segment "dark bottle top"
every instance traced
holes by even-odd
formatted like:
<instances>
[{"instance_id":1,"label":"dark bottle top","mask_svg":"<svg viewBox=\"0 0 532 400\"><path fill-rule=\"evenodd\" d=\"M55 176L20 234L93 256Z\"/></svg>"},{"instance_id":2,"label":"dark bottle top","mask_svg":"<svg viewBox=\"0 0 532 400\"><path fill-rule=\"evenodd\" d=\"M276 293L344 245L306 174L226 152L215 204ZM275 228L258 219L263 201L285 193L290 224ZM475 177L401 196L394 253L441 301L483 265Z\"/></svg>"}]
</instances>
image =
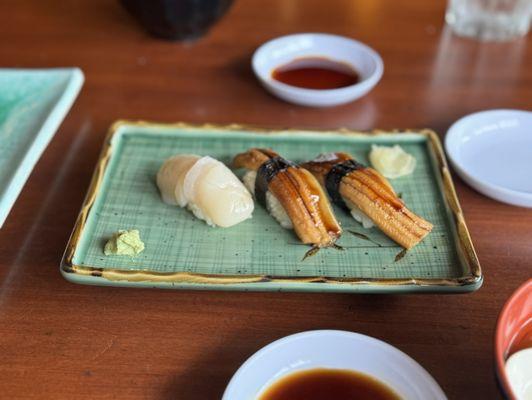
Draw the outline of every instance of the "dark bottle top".
<instances>
[{"instance_id":1,"label":"dark bottle top","mask_svg":"<svg viewBox=\"0 0 532 400\"><path fill-rule=\"evenodd\" d=\"M234 0L120 0L123 5L144 27L148 32L155 36L167 39L174 40L193 39L202 36L229 8Z\"/></svg>"}]
</instances>

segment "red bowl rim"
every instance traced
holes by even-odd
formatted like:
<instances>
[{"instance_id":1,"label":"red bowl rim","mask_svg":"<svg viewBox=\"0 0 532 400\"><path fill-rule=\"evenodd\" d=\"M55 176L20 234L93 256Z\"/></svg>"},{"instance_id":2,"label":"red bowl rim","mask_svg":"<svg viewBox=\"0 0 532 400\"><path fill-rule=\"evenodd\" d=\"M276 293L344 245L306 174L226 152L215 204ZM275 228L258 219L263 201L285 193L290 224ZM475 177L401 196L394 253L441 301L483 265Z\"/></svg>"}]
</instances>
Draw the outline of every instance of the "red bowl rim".
<instances>
[{"instance_id":1,"label":"red bowl rim","mask_svg":"<svg viewBox=\"0 0 532 400\"><path fill-rule=\"evenodd\" d=\"M512 400L516 400L516 397L511 387L505 372L505 353L508 349L502 347L503 337L502 320L505 318L509 311L517 300L516 299L522 296L523 292L526 292L532 290L532 278L526 281L517 288L506 301L499 315L497 322L495 336L495 355L497 375L506 395Z\"/></svg>"}]
</instances>

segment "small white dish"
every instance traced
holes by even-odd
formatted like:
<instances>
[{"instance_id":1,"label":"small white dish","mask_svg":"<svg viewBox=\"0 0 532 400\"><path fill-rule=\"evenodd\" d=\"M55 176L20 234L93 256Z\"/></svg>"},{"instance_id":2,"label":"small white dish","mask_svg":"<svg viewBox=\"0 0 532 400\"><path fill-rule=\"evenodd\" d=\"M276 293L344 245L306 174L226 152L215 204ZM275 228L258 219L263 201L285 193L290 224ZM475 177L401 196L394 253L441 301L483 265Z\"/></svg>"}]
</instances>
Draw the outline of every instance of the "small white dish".
<instances>
[{"instance_id":1,"label":"small white dish","mask_svg":"<svg viewBox=\"0 0 532 400\"><path fill-rule=\"evenodd\" d=\"M450 127L445 138L445 147L450 160L457 173L470 185L479 192L496 200L517 206L532 207L532 112L516 110L508 110L500 109L478 112L461 118Z\"/></svg>"},{"instance_id":2,"label":"small white dish","mask_svg":"<svg viewBox=\"0 0 532 400\"><path fill-rule=\"evenodd\" d=\"M320 107L335 106L353 101L365 95L378 83L383 73L383 63L381 57L374 50L362 43L352 39L335 35L315 33L303 33L280 37L267 42L258 48L255 52L252 59L252 66L255 74L264 87L274 95L286 101L300 105ZM353 85L336 89L323 90L307 89L288 85L273 79L272 72L277 68L297 59L307 57L322 57L348 64L356 70L360 77L360 81Z\"/></svg>"},{"instance_id":3,"label":"small white dish","mask_svg":"<svg viewBox=\"0 0 532 400\"><path fill-rule=\"evenodd\" d=\"M351 332L331 330L318 330L299 333L283 338L268 345L254 354L238 369L225 390L222 400L245 400L256 399L272 384L283 376L301 370L317 368L330 368L355 370L372 376L386 384L399 394L402 398L412 400L445 400L446 396L437 383L419 364L407 355L389 344L368 336Z\"/></svg>"}]
</instances>

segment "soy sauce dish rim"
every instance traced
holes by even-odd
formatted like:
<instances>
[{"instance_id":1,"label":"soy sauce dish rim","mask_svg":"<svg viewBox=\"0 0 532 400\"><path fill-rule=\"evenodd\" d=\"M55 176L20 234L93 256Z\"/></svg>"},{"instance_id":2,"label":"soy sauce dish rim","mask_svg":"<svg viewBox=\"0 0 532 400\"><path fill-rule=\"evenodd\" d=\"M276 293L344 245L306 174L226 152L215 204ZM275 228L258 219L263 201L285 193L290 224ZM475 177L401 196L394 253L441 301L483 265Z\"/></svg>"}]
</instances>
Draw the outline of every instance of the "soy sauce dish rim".
<instances>
[{"instance_id":1,"label":"soy sauce dish rim","mask_svg":"<svg viewBox=\"0 0 532 400\"><path fill-rule=\"evenodd\" d=\"M288 345L296 346L295 342L322 336L326 340L343 337L362 343L370 344L388 352L392 358L399 357L418 380L411 383L414 391L418 394L426 394L430 392L430 399L437 400L446 400L447 398L438 383L427 370L415 360L405 353L388 343L373 337L354 332L339 330L311 330L297 333L283 337L272 342L263 347L250 356L238 369L231 378L222 396L222 400L242 400L243 397L234 397L239 392L238 388L246 383L244 376L260 368L260 363L264 364L263 358L274 352L280 352L279 348ZM271 376L266 382L258 385L254 388L255 384L251 383L252 387L255 392L253 399L257 399L268 389L273 385L287 376L294 373L318 368L350 370L366 374L389 387L396 393L401 396L401 391L394 385L378 374L357 369L353 367L340 367L328 365L303 365L299 358L290 368L284 367L279 371Z\"/></svg>"},{"instance_id":2,"label":"soy sauce dish rim","mask_svg":"<svg viewBox=\"0 0 532 400\"><path fill-rule=\"evenodd\" d=\"M384 63L379 53L369 46L362 42L345 36L323 33L314 33L310 32L293 34L277 37L264 43L255 50L252 59L252 68L255 75L263 85L273 87L279 90L290 91L294 93L316 97L323 97L346 94L356 89L364 89L371 90L380 80L384 71ZM292 61L297 60L300 56L293 57L288 61L276 63L273 67L266 72L259 65L259 57L263 56L265 52L270 52L272 46L282 41L294 40L305 38L319 38L333 42L340 41L356 46L365 55L359 59L371 60L375 65L373 72L369 75L364 77L360 73L359 69L352 62L335 58L328 55L326 51L320 50L320 46L314 47L312 53L301 57L306 58L325 58L334 62L338 62L347 64L359 74L360 80L355 84L339 88L331 89L312 89L289 85L274 79L272 76L273 71L283 66Z\"/></svg>"}]
</instances>

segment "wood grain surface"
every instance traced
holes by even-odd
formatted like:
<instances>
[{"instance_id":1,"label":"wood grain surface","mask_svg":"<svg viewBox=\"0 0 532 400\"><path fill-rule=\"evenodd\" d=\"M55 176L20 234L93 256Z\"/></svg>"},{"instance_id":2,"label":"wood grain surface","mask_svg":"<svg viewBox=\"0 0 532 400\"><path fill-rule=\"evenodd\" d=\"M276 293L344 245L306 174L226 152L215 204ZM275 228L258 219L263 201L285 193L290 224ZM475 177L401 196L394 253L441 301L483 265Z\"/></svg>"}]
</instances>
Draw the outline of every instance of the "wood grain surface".
<instances>
[{"instance_id":1,"label":"wood grain surface","mask_svg":"<svg viewBox=\"0 0 532 400\"><path fill-rule=\"evenodd\" d=\"M373 0L237 0L228 14L205 38L193 43L169 43L148 37L115 0L43 0L7 0L0 3L0 65L4 67L81 66L87 81L76 103L36 167L0 233L0 397L12 399L219 399L231 375L248 356L273 340L300 331L325 328L355 331L385 340L415 358L436 378L450 399L501 399L495 378L492 342L497 315L505 300L517 286L532 275L532 210L504 205L483 197L455 178L456 186L485 276L485 284L477 293L462 295L365 295L162 291L80 286L68 283L59 274L59 262L81 204L108 125L118 118L176 121L228 123L235 122L278 127L349 128L431 128L443 135L452 122L467 113L490 108L532 108L532 55L529 37L505 44L488 44L455 37L443 26L444 1L407 0L397 1ZM360 101L333 109L312 109L286 104L268 95L256 82L250 69L250 55L264 41L280 35L308 31L336 33L353 37L374 47L384 58L385 74L377 88Z\"/></svg>"}]
</instances>

